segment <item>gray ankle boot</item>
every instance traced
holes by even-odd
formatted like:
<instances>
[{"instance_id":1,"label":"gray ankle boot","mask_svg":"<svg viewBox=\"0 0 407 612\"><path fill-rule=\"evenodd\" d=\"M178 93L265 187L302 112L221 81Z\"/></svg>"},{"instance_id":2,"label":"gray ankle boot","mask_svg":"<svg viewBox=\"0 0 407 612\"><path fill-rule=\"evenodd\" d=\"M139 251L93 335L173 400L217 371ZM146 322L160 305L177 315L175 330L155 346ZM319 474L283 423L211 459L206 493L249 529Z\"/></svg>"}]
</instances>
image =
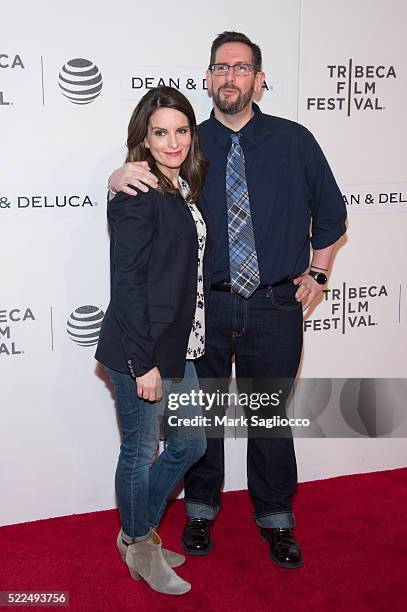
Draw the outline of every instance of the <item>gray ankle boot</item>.
<instances>
[{"instance_id":1,"label":"gray ankle boot","mask_svg":"<svg viewBox=\"0 0 407 612\"><path fill-rule=\"evenodd\" d=\"M126 563L129 569L131 576L136 579L139 577L143 578L153 590L167 594L178 595L186 593L191 589L191 585L178 576L165 560L162 552L161 541L158 535L153 531L151 535L148 539L135 542L127 547L126 556Z\"/></svg>"},{"instance_id":2,"label":"gray ankle boot","mask_svg":"<svg viewBox=\"0 0 407 612\"><path fill-rule=\"evenodd\" d=\"M171 568L175 568L180 566L184 564L186 560L185 556L170 550L162 548L162 552L165 560ZM119 550L121 556L124 563L126 563L126 556L128 545L124 544L120 531L117 538L117 546Z\"/></svg>"}]
</instances>

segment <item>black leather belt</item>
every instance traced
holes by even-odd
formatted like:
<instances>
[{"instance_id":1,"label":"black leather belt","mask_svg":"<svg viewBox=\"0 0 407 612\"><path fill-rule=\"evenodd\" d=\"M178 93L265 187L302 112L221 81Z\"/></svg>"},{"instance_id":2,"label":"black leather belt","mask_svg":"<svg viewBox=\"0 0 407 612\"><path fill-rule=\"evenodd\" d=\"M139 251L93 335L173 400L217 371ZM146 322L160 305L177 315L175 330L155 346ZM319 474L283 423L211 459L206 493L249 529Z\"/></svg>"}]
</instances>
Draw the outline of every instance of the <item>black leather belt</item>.
<instances>
[{"instance_id":1,"label":"black leather belt","mask_svg":"<svg viewBox=\"0 0 407 612\"><path fill-rule=\"evenodd\" d=\"M226 282L222 282L220 283L216 283L211 285L211 291L218 291L232 293L236 293L236 291L232 288L230 283ZM255 292L261 289L267 289L282 286L290 283L293 280L287 278L272 284L262 284L258 286Z\"/></svg>"}]
</instances>

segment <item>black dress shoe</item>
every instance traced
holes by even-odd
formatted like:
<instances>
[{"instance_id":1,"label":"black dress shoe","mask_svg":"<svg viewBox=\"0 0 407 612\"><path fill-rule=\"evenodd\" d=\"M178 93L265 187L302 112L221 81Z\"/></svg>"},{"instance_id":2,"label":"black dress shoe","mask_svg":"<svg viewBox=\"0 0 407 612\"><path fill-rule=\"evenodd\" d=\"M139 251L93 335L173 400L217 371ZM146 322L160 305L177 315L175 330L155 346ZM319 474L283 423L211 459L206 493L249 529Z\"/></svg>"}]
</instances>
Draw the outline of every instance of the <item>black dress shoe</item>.
<instances>
[{"instance_id":1,"label":"black dress shoe","mask_svg":"<svg viewBox=\"0 0 407 612\"><path fill-rule=\"evenodd\" d=\"M289 569L302 567L303 563L301 551L291 529L287 528L262 528L260 529L262 537L270 544L270 557L280 567Z\"/></svg>"},{"instance_id":2,"label":"black dress shoe","mask_svg":"<svg viewBox=\"0 0 407 612\"><path fill-rule=\"evenodd\" d=\"M187 554L201 556L206 555L210 552L212 545L210 534L211 521L203 518L188 518L186 525L184 529L181 541L181 547Z\"/></svg>"}]
</instances>

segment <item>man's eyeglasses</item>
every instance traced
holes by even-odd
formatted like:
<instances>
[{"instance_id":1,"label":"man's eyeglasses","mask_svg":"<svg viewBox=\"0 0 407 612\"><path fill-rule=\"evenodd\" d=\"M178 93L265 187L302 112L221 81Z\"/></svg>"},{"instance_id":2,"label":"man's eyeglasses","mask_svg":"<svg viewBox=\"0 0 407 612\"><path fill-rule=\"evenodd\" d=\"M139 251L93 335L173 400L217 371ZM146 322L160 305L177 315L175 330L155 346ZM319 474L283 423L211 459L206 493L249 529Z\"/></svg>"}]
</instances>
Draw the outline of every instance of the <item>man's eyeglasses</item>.
<instances>
[{"instance_id":1,"label":"man's eyeglasses","mask_svg":"<svg viewBox=\"0 0 407 612\"><path fill-rule=\"evenodd\" d=\"M229 69L232 68L234 72L237 76L246 76L250 74L256 67L252 64L238 63L233 65L225 64L217 63L219 64L210 64L208 68L212 73L218 76L225 75L229 74Z\"/></svg>"}]
</instances>

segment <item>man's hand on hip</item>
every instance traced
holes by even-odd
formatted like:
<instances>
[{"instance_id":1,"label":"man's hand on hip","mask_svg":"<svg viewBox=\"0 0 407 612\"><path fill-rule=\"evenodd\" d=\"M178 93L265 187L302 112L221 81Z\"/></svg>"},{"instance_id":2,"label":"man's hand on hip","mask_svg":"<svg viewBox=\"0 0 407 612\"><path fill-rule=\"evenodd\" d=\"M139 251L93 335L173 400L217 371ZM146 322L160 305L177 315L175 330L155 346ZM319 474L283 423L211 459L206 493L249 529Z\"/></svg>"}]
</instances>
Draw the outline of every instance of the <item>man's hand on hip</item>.
<instances>
[{"instance_id":1,"label":"man's hand on hip","mask_svg":"<svg viewBox=\"0 0 407 612\"><path fill-rule=\"evenodd\" d=\"M306 272L302 275L294 279L293 282L295 284L299 287L295 295L295 298L297 301L302 303L303 311L305 311L318 296L323 292L324 286L317 283L315 279Z\"/></svg>"}]
</instances>

